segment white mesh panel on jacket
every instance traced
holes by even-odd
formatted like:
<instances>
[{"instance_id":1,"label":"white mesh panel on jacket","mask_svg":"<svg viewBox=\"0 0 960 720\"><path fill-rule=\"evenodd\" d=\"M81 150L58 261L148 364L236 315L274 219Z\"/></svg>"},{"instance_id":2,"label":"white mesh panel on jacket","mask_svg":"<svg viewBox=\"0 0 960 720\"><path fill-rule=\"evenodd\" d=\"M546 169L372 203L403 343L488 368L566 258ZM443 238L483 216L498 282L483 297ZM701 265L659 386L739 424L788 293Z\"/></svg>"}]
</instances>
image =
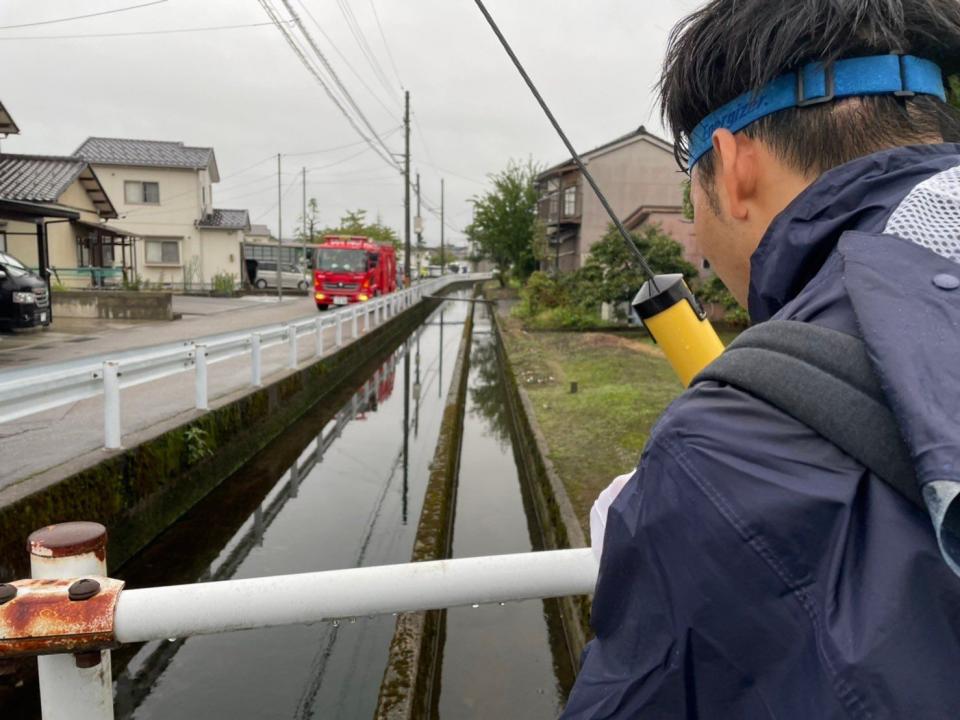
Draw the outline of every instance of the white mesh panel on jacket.
<instances>
[{"instance_id":1,"label":"white mesh panel on jacket","mask_svg":"<svg viewBox=\"0 0 960 720\"><path fill-rule=\"evenodd\" d=\"M905 199L889 219L885 232L911 241L960 264L960 166L940 173L917 185Z\"/></svg>"}]
</instances>

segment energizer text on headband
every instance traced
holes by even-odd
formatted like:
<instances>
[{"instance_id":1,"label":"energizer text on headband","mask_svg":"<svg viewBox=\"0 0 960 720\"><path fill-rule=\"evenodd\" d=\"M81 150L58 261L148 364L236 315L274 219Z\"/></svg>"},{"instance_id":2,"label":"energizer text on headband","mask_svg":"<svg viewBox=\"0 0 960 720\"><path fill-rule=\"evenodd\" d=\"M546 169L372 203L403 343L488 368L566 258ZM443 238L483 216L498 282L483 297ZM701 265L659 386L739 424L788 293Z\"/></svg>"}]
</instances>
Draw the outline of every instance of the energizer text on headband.
<instances>
[{"instance_id":1,"label":"energizer text on headband","mask_svg":"<svg viewBox=\"0 0 960 720\"><path fill-rule=\"evenodd\" d=\"M840 60L830 64L814 62L797 71L780 76L759 90L746 93L708 115L691 133L688 170L692 170L701 157L712 148L712 136L716 130L724 128L736 133L768 115L787 109L817 105L848 97L875 95L892 95L906 97L922 94L935 96L946 101L945 87L940 67L934 62L908 55L880 55Z\"/></svg>"}]
</instances>

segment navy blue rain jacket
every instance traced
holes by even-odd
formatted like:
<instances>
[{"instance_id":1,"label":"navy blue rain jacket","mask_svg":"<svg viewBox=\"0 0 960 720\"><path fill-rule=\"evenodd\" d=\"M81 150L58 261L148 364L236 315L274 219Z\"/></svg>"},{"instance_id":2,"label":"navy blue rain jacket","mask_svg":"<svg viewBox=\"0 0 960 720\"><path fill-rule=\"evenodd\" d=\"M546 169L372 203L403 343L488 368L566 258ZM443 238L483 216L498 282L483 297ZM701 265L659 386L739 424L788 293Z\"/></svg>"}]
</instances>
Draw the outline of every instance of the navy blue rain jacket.
<instances>
[{"instance_id":1,"label":"navy blue rain jacket","mask_svg":"<svg viewBox=\"0 0 960 720\"><path fill-rule=\"evenodd\" d=\"M730 386L706 382L684 393L658 421L634 475L610 508L591 619L597 637L588 646L563 718L704 718L709 719L960 718L960 582L941 557L930 517L819 435L778 410ZM753 257L749 309L754 323L774 318L812 323L863 338L913 456L921 486L934 481L960 483L960 293L945 276L960 277L960 145L906 147L862 158L826 173L776 218Z\"/></svg>"}]
</instances>

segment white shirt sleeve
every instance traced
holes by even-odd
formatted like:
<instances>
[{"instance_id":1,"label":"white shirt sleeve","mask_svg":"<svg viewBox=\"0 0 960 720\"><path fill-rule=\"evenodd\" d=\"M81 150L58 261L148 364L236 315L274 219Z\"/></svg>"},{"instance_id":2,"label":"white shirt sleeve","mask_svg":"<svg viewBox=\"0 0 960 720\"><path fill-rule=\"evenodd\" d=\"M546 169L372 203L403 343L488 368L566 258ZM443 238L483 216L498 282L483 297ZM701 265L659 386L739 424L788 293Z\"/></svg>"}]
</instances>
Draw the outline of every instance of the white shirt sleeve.
<instances>
[{"instance_id":1,"label":"white shirt sleeve","mask_svg":"<svg viewBox=\"0 0 960 720\"><path fill-rule=\"evenodd\" d=\"M636 472L635 471L619 476L604 490L600 494L591 509L590 520L591 549L599 564L602 553L602 549L608 511L610 507L625 485Z\"/></svg>"}]
</instances>

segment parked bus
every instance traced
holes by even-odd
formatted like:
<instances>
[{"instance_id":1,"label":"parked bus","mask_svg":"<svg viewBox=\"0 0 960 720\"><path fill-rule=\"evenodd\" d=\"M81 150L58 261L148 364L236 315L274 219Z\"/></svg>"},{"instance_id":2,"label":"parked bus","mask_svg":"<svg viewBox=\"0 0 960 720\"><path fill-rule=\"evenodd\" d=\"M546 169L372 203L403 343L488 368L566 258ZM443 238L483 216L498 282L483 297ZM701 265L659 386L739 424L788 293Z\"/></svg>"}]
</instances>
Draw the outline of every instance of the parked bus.
<instances>
[{"instance_id":1,"label":"parked bus","mask_svg":"<svg viewBox=\"0 0 960 720\"><path fill-rule=\"evenodd\" d=\"M357 302L364 302L374 297L394 292L397 288L397 258L395 248L389 244L378 244L363 236L325 236L322 243L316 248L314 255L314 297L319 310L325 310L331 305L344 305Z\"/></svg>"}]
</instances>

